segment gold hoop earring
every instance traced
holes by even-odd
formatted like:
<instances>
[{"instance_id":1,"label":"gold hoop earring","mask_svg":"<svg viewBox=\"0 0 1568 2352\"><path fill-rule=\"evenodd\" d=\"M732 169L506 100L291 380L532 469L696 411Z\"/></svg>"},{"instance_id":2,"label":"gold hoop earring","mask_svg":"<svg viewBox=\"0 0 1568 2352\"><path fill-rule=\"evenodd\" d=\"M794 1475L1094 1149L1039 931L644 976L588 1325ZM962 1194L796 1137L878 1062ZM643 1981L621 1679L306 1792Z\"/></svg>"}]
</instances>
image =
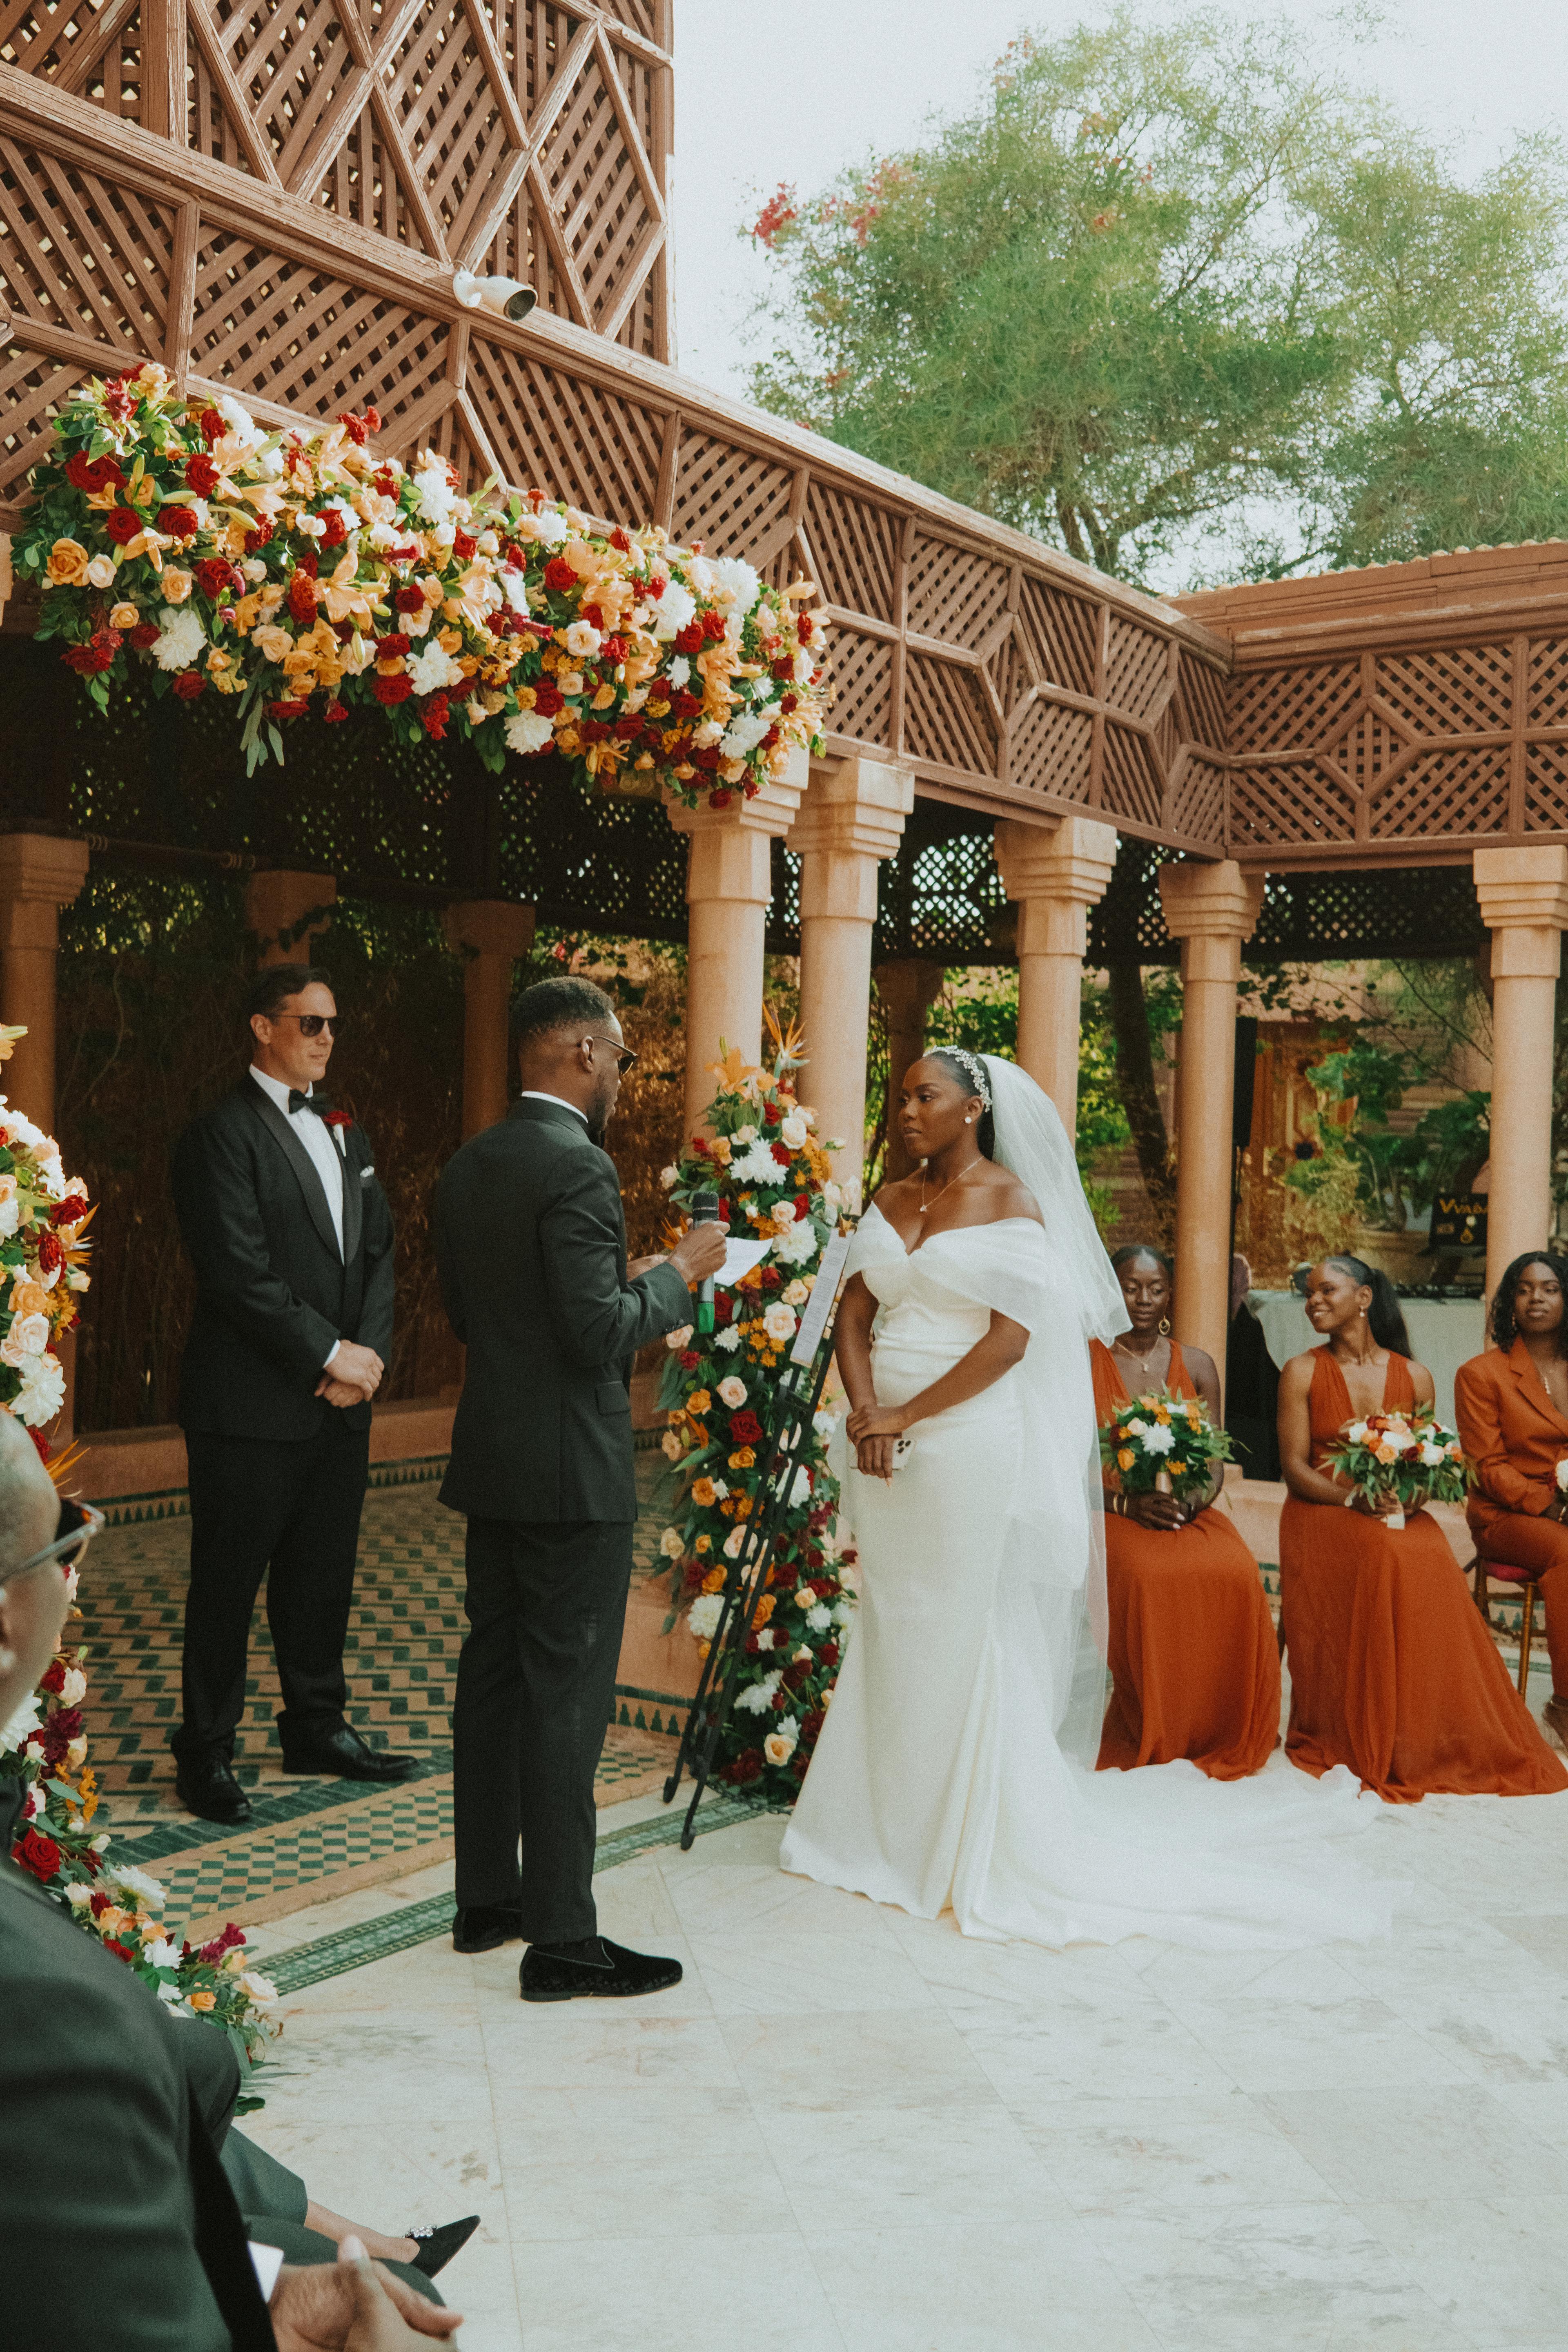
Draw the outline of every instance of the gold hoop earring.
<instances>
[{"instance_id":1,"label":"gold hoop earring","mask_svg":"<svg viewBox=\"0 0 1568 2352\"><path fill-rule=\"evenodd\" d=\"M1159 1337L1169 1337L1171 1330L1171 1323L1168 1317L1163 1317L1158 1327Z\"/></svg>"}]
</instances>

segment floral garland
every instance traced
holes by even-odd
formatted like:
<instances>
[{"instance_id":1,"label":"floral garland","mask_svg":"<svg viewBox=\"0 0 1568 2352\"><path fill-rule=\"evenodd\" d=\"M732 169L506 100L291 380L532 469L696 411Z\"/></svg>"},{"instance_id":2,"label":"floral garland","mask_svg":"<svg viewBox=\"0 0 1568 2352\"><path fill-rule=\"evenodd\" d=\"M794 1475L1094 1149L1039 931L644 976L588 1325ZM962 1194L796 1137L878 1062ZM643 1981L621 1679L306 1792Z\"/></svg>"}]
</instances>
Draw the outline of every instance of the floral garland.
<instances>
[{"instance_id":1,"label":"floral garland","mask_svg":"<svg viewBox=\"0 0 1568 2352\"><path fill-rule=\"evenodd\" d=\"M669 1412L663 1449L678 1473L679 1506L660 1546L671 1564L672 1599L705 1658L720 1618L727 1563L738 1559L760 1490L766 1391L778 1375L828 1240L839 1227L845 1204L826 1155L839 1147L814 1137L815 1112L798 1104L791 1075L801 1064L798 1038L782 1036L769 1017L777 1049L771 1071L750 1066L734 1051L718 1066L719 1089L680 1163L663 1171L673 1205L688 1213L696 1191L718 1192L721 1219L733 1231L770 1239L767 1259L733 1286L715 1290L715 1331L700 1336L690 1326L672 1333L659 1401ZM854 1601L842 1579L855 1557L834 1535L839 1488L826 1462L833 1415L818 1412L795 1478L742 1662L733 1711L721 1734L715 1779L794 1802L829 1706Z\"/></svg>"},{"instance_id":2,"label":"floral garland","mask_svg":"<svg viewBox=\"0 0 1568 2352\"><path fill-rule=\"evenodd\" d=\"M110 1854L109 1834L91 1831L99 1802L83 1724L86 1653L69 1631L80 1619L73 1569L67 1634L35 1695L0 1731L0 1780L20 1778L25 1785L18 1834L11 1849L13 1860L58 1899L71 1916L145 1982L166 2006L183 2015L206 2019L227 2032L241 2060L258 2064L273 2029L262 2014L278 1998L270 1982L245 1964L243 1931L232 1924L199 1948L172 1940L161 1917L165 1891L152 1876ZM252 2095L239 2102L242 2113L262 2103Z\"/></svg>"},{"instance_id":3,"label":"floral garland","mask_svg":"<svg viewBox=\"0 0 1568 2352\"><path fill-rule=\"evenodd\" d=\"M0 1097L0 1403L26 1425L42 1459L48 1462L50 1448L42 1432L58 1414L64 1402L64 1372L54 1343L79 1321L79 1297L89 1288L84 1233L91 1215L83 1182L64 1175L58 1144ZM8 1058L26 1027L0 1028L0 1062Z\"/></svg>"},{"instance_id":4,"label":"floral garland","mask_svg":"<svg viewBox=\"0 0 1568 2352\"><path fill-rule=\"evenodd\" d=\"M37 636L66 640L62 654L100 710L126 686L134 661L153 667L154 689L193 701L209 688L237 699L248 769L283 751L282 728L316 709L325 722L344 719L352 704L379 704L398 740L411 746L460 723L483 764L500 772L507 753L561 752L600 786L721 808L782 773L794 750L819 746L825 705L823 620L798 608L811 584L775 590L747 563L672 545L658 528L594 535L583 515L541 493L462 497L453 467L426 449L411 470L369 447L381 421L374 408L310 432L264 433L237 400L188 401L159 365L90 383L56 418L53 452L28 474L29 510L14 544L16 568L43 595Z\"/></svg>"}]
</instances>

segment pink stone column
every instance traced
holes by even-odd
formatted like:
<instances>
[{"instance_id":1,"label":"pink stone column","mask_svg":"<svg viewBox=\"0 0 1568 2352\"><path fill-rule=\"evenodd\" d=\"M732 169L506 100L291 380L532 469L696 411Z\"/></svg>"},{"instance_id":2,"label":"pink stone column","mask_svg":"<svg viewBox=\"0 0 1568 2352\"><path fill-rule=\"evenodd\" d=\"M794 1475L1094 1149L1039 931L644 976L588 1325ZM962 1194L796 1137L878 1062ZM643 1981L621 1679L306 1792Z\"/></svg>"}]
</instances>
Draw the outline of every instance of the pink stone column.
<instances>
[{"instance_id":1,"label":"pink stone column","mask_svg":"<svg viewBox=\"0 0 1568 2352\"><path fill-rule=\"evenodd\" d=\"M1256 928L1265 879L1228 860L1211 864L1186 862L1161 866L1159 880L1166 928L1181 941L1184 1008L1178 1054L1176 1328L1181 1339L1205 1349L1214 1360L1223 1385L1228 1326L1236 1026L1241 946Z\"/></svg>"},{"instance_id":2,"label":"pink stone column","mask_svg":"<svg viewBox=\"0 0 1568 2352\"><path fill-rule=\"evenodd\" d=\"M834 1160L835 1177L852 1203L858 1205L864 1168L866 1086L872 946L877 910L879 864L897 852L914 798L912 773L900 765L858 756L813 767L806 793L786 841L802 858L800 898L800 1007L807 1061L801 1093L817 1112L818 1134L842 1144Z\"/></svg>"},{"instance_id":3,"label":"pink stone column","mask_svg":"<svg viewBox=\"0 0 1568 2352\"><path fill-rule=\"evenodd\" d=\"M1526 1249L1547 1245L1551 1229L1551 1149L1555 1001L1563 930L1568 927L1568 847L1543 845L1540 847L1482 849L1473 855L1474 879L1483 919L1491 934L1492 1053L1487 1289L1491 1297L1508 1264Z\"/></svg>"},{"instance_id":4,"label":"pink stone column","mask_svg":"<svg viewBox=\"0 0 1568 2352\"><path fill-rule=\"evenodd\" d=\"M695 1129L713 1093L712 1064L735 1048L752 1064L760 1060L767 908L772 897L771 841L788 833L806 787L806 761L804 752L792 760L789 770L749 801L738 797L726 810L689 809L666 795L670 824L688 838L689 935L685 1105L688 1134Z\"/></svg>"},{"instance_id":5,"label":"pink stone column","mask_svg":"<svg viewBox=\"0 0 1568 2352\"><path fill-rule=\"evenodd\" d=\"M45 1132L53 1133L56 1115L56 1018L59 909L77 898L89 867L86 842L44 835L14 834L0 836L0 1023L26 1027L0 1075L0 1090Z\"/></svg>"},{"instance_id":6,"label":"pink stone column","mask_svg":"<svg viewBox=\"0 0 1568 2352\"><path fill-rule=\"evenodd\" d=\"M318 939L329 928L337 897L336 880L331 876L283 870L263 870L252 874L247 882L245 903L247 927L260 941L259 963L264 966L285 962L311 962Z\"/></svg>"},{"instance_id":7,"label":"pink stone column","mask_svg":"<svg viewBox=\"0 0 1568 2352\"><path fill-rule=\"evenodd\" d=\"M1017 948L1019 976L1018 1064L1052 1097L1070 1139L1076 1130L1082 975L1088 942L1087 912L1105 895L1120 845L1114 827L1090 818L1068 817L1049 827L1007 819L995 826L995 854L1007 898L1019 905Z\"/></svg>"},{"instance_id":8,"label":"pink stone column","mask_svg":"<svg viewBox=\"0 0 1568 2352\"><path fill-rule=\"evenodd\" d=\"M531 947L535 925L534 908L502 899L451 903L444 911L441 922L449 947L465 957L465 1000L462 1130L465 1140L504 1118L507 1108L509 1067L509 1018L514 963Z\"/></svg>"}]
</instances>

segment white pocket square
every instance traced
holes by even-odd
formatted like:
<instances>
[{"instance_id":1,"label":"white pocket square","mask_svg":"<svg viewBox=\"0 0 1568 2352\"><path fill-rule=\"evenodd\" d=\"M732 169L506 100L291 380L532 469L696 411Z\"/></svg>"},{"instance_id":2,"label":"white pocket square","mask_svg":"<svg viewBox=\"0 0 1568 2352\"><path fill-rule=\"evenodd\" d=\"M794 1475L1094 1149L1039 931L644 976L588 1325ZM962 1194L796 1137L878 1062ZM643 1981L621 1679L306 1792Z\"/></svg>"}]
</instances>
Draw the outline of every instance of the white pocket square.
<instances>
[{"instance_id":1,"label":"white pocket square","mask_svg":"<svg viewBox=\"0 0 1568 2352\"><path fill-rule=\"evenodd\" d=\"M361 1182L368 1181L374 1175L374 1165L372 1163L362 1168L359 1172Z\"/></svg>"}]
</instances>

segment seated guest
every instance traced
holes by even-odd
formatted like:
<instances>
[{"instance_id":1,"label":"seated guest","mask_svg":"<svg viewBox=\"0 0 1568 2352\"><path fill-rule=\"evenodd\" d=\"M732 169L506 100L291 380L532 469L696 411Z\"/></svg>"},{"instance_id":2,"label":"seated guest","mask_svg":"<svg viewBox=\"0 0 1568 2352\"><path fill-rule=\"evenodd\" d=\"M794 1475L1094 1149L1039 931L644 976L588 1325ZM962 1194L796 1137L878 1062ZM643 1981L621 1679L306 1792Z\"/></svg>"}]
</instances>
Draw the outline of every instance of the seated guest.
<instances>
[{"instance_id":1,"label":"seated guest","mask_svg":"<svg viewBox=\"0 0 1568 2352\"><path fill-rule=\"evenodd\" d=\"M1213 1778L1230 1780L1259 1770L1278 1742L1280 1702L1279 1651L1258 1568L1230 1517L1212 1506L1221 1473L1201 1501L1178 1501L1173 1496L1122 1494L1108 1471L1105 1524L1112 1696L1106 1715L1098 1762L1100 1769L1190 1759ZM1091 1341L1096 1417L1102 1425L1134 1395L1163 1386L1180 1397L1201 1397L1215 1424L1221 1416L1218 1381L1211 1358L1170 1338L1171 1268L1163 1255L1144 1244L1118 1249L1112 1259L1127 1306L1128 1328L1109 1348Z\"/></svg>"},{"instance_id":2,"label":"seated guest","mask_svg":"<svg viewBox=\"0 0 1568 2352\"><path fill-rule=\"evenodd\" d=\"M1493 1301L1489 1328L1495 1349L1460 1366L1455 1383L1457 1426L1478 1478L1467 1507L1470 1530L1481 1560L1525 1572L1542 1592L1554 1687L1543 1711L1547 1726L1568 1746L1568 1498L1556 1484L1557 1466L1568 1454L1568 1326L1564 1315L1568 1258L1542 1249L1524 1255L1506 1270Z\"/></svg>"},{"instance_id":3,"label":"seated guest","mask_svg":"<svg viewBox=\"0 0 1568 2352\"><path fill-rule=\"evenodd\" d=\"M1432 1374L1411 1359L1402 1315L1388 1278L1353 1256L1333 1256L1310 1269L1304 1305L1324 1343L1290 1360L1280 1375L1279 1455L1289 1492L1279 1532L1282 1618L1292 1685L1287 1750L1291 1761L1317 1776L1342 1763L1387 1801L1416 1802L1427 1792L1541 1793L1568 1789L1568 1773L1545 1743L1473 1604L1462 1573L1435 1518L1422 1509L1397 1530L1384 1525L1385 1510L1324 1468L1323 1456L1348 1423L1380 1410L1405 1410L1434 1401Z\"/></svg>"},{"instance_id":4,"label":"seated guest","mask_svg":"<svg viewBox=\"0 0 1568 2352\"><path fill-rule=\"evenodd\" d=\"M400 2352L433 2336L448 2339L460 2322L372 2266L353 2237L345 2238L336 2263L293 2269L253 2253L209 2130L208 2116L232 2110L237 2062L211 2028L173 2018L150 1990L10 1860L24 1783L0 1780L0 2114L26 2160L0 2166L0 2334L6 2344L47 2343L58 2352ZM0 1411L0 1725L12 1720L51 1660L66 1616L68 1567L82 1548L81 1529L68 1519L22 1424ZM258 2273L264 2266L276 2275L265 2298Z\"/></svg>"}]
</instances>

